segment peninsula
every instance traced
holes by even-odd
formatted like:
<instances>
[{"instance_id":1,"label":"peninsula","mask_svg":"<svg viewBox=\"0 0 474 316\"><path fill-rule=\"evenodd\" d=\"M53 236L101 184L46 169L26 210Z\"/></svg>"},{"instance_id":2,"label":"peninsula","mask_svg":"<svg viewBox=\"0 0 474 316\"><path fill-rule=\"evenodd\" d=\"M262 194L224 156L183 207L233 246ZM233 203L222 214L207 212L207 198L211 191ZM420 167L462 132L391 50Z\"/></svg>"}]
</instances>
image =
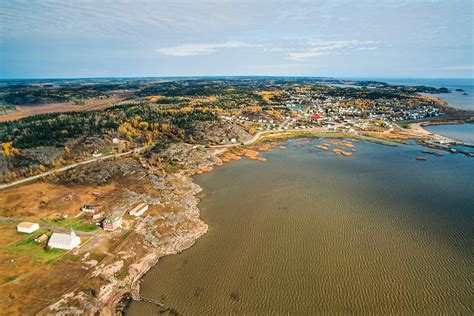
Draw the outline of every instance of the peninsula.
<instances>
[{"instance_id":1,"label":"peninsula","mask_svg":"<svg viewBox=\"0 0 474 316\"><path fill-rule=\"evenodd\" d=\"M424 130L423 126L429 124L473 122L474 112L452 108L442 101L427 94L450 93L444 88L394 85L373 81L353 81L317 78L238 77L234 78L155 78L2 82L0 86L0 141L1 145L0 166L0 254L1 288L6 295L0 303L1 310L9 314L92 313L113 314L131 299L146 300L140 293L141 278L161 257L182 252L209 230L207 224L201 220L198 206L201 188L193 182L193 175L208 172L229 161L244 157L265 162L259 153L276 146L283 150L282 140L301 137L328 138L327 142L316 147L347 160L357 150L352 141L367 141L393 146L415 142L451 154L473 155L472 144L462 143ZM48 243L54 233L58 242Z\"/></svg>"}]
</instances>

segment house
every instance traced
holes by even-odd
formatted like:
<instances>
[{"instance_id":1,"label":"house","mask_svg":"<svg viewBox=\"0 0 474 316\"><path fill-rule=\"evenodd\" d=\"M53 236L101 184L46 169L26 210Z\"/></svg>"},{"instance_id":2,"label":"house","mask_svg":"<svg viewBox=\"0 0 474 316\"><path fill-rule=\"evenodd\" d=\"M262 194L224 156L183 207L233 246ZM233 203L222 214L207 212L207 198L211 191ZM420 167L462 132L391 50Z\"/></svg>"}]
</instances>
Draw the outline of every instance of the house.
<instances>
[{"instance_id":1,"label":"house","mask_svg":"<svg viewBox=\"0 0 474 316\"><path fill-rule=\"evenodd\" d=\"M105 219L102 223L102 226L104 230L112 231L116 229L122 225L122 216L119 214L111 214L110 216Z\"/></svg>"},{"instance_id":2,"label":"house","mask_svg":"<svg viewBox=\"0 0 474 316\"><path fill-rule=\"evenodd\" d=\"M119 144L120 142L121 141L117 138L113 138L112 141L113 144Z\"/></svg>"},{"instance_id":3,"label":"house","mask_svg":"<svg viewBox=\"0 0 474 316\"><path fill-rule=\"evenodd\" d=\"M80 237L76 236L76 235L72 229L71 230L69 234L57 233L53 233L50 238L48 242L48 247L61 249L70 250L80 245L81 241Z\"/></svg>"},{"instance_id":4,"label":"house","mask_svg":"<svg viewBox=\"0 0 474 316\"><path fill-rule=\"evenodd\" d=\"M129 214L136 217L140 216L147 210L149 206L143 203L141 203L136 206L136 207L129 211Z\"/></svg>"},{"instance_id":5,"label":"house","mask_svg":"<svg viewBox=\"0 0 474 316\"><path fill-rule=\"evenodd\" d=\"M17 231L19 232L26 233L30 234L39 229L39 224L30 222L22 222L17 225Z\"/></svg>"},{"instance_id":6,"label":"house","mask_svg":"<svg viewBox=\"0 0 474 316\"><path fill-rule=\"evenodd\" d=\"M94 213L101 210L104 207L101 205L83 205L80 210L87 213Z\"/></svg>"},{"instance_id":7,"label":"house","mask_svg":"<svg viewBox=\"0 0 474 316\"><path fill-rule=\"evenodd\" d=\"M44 234L43 234L39 236L34 239L35 242L37 243L41 243L47 240L48 239L48 235Z\"/></svg>"},{"instance_id":8,"label":"house","mask_svg":"<svg viewBox=\"0 0 474 316\"><path fill-rule=\"evenodd\" d=\"M104 212L99 212L101 213L94 214L92 217L92 219L96 220L99 219L103 218L104 214Z\"/></svg>"}]
</instances>

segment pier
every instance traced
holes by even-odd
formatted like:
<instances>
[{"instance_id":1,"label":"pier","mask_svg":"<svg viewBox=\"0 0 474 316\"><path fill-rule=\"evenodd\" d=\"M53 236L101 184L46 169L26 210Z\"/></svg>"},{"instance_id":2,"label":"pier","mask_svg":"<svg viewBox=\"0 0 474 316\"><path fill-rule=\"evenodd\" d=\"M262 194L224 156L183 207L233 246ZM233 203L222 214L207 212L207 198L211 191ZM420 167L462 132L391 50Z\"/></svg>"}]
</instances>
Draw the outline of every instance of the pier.
<instances>
[{"instance_id":1,"label":"pier","mask_svg":"<svg viewBox=\"0 0 474 316\"><path fill-rule=\"evenodd\" d=\"M162 308L164 308L164 304L163 304L157 300L155 299L147 298L141 295L140 295L138 300L141 301L153 304L158 306Z\"/></svg>"},{"instance_id":2,"label":"pier","mask_svg":"<svg viewBox=\"0 0 474 316\"><path fill-rule=\"evenodd\" d=\"M423 143L429 147L443 150L454 153L458 153L463 154L469 157L474 157L474 144L467 143L463 142L453 141L451 140L444 143L441 143L437 141L429 140L424 140ZM456 147L454 146L458 146L472 149L473 150L469 150L462 148Z\"/></svg>"}]
</instances>

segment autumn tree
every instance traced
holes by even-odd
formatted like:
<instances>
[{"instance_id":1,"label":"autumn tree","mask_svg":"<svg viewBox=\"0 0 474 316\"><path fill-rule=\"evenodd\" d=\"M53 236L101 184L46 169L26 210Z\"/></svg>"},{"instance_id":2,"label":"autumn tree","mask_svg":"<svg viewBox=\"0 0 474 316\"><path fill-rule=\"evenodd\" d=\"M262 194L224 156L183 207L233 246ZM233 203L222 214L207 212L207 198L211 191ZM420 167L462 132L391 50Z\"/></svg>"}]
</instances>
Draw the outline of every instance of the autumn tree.
<instances>
[{"instance_id":1,"label":"autumn tree","mask_svg":"<svg viewBox=\"0 0 474 316\"><path fill-rule=\"evenodd\" d=\"M18 155L20 152L18 149L13 147L11 142L5 142L3 143L2 144L2 153L5 157L9 157L14 155Z\"/></svg>"}]
</instances>

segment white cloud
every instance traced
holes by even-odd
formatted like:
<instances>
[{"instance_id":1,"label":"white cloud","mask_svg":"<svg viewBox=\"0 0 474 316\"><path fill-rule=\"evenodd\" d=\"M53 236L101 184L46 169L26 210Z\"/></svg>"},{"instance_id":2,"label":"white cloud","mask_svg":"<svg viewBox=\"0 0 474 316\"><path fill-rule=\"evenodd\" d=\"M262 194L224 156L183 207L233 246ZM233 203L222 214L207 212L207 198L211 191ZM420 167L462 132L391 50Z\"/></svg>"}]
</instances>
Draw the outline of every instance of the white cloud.
<instances>
[{"instance_id":1,"label":"white cloud","mask_svg":"<svg viewBox=\"0 0 474 316\"><path fill-rule=\"evenodd\" d=\"M325 55L329 54L329 52L322 49L316 48L301 52L292 52L288 53L288 59L291 60L299 61L314 57Z\"/></svg>"},{"instance_id":2,"label":"white cloud","mask_svg":"<svg viewBox=\"0 0 474 316\"><path fill-rule=\"evenodd\" d=\"M366 50L377 49L373 45L377 43L373 41L345 40L326 41L315 39L307 40L307 44L311 47L304 49L297 50L288 53L287 58L290 60L301 61L306 59L329 54L332 52L337 51L343 49L348 50L356 48L360 50Z\"/></svg>"},{"instance_id":3,"label":"white cloud","mask_svg":"<svg viewBox=\"0 0 474 316\"><path fill-rule=\"evenodd\" d=\"M270 47L266 46L268 47L264 47L263 51L267 53L270 52L286 52L294 50L293 48L274 47Z\"/></svg>"},{"instance_id":4,"label":"white cloud","mask_svg":"<svg viewBox=\"0 0 474 316\"><path fill-rule=\"evenodd\" d=\"M213 53L219 49L226 48L248 47L255 46L243 42L227 41L228 42L216 43L203 43L185 44L171 47L161 48L156 51L165 55L184 57L187 56L205 55Z\"/></svg>"},{"instance_id":5,"label":"white cloud","mask_svg":"<svg viewBox=\"0 0 474 316\"><path fill-rule=\"evenodd\" d=\"M258 65L249 67L249 69L267 69L284 68L288 68L299 67L308 66L308 64L302 63L282 63L284 64L280 64L262 65Z\"/></svg>"},{"instance_id":6,"label":"white cloud","mask_svg":"<svg viewBox=\"0 0 474 316\"><path fill-rule=\"evenodd\" d=\"M451 71L462 70L474 70L474 66L450 66L441 68L443 70Z\"/></svg>"},{"instance_id":7,"label":"white cloud","mask_svg":"<svg viewBox=\"0 0 474 316\"><path fill-rule=\"evenodd\" d=\"M344 40L322 40L312 38L302 40L295 42L293 47L286 47L274 46L269 43L263 44L249 43L238 41L229 41L214 43L191 43L161 48L157 49L158 52L165 55L182 57L191 56L206 55L214 53L221 49L248 47L257 47L266 53L284 53L288 60L296 61L300 62L314 57L326 55L344 50L356 49L363 50L372 50L377 48L374 41Z\"/></svg>"}]
</instances>

